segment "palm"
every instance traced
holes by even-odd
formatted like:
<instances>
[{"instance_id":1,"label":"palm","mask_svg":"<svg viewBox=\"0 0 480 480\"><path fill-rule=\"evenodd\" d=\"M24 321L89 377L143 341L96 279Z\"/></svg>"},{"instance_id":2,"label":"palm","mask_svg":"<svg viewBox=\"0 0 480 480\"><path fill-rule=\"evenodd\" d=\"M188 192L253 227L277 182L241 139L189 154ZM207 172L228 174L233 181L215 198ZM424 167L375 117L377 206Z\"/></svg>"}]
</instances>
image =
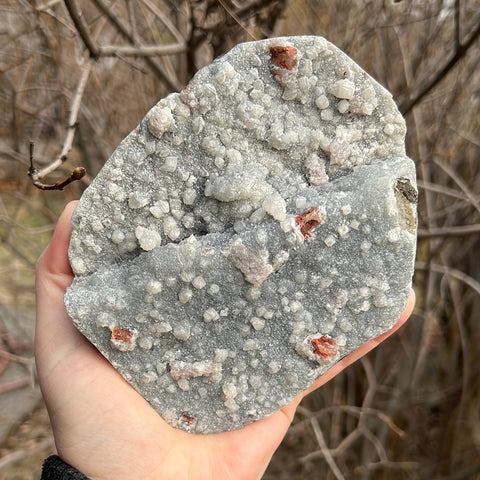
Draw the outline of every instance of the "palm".
<instances>
[{"instance_id":1,"label":"palm","mask_svg":"<svg viewBox=\"0 0 480 480\"><path fill-rule=\"evenodd\" d=\"M69 219L75 205L70 203L60 219L52 242L39 260L37 272L37 313L36 356L40 382L51 420L58 452L63 459L92 479L126 478L225 479L251 479L260 478L273 453L283 437L291 421L301 396L270 417L235 431L209 435L193 435L170 427L75 328L67 316L63 302L63 296L73 277L66 254L70 234ZM318 387L383 340L388 334L368 343L338 364L316 382L312 389ZM395 329L406 320L413 307L413 295L407 308Z\"/></svg>"}]
</instances>

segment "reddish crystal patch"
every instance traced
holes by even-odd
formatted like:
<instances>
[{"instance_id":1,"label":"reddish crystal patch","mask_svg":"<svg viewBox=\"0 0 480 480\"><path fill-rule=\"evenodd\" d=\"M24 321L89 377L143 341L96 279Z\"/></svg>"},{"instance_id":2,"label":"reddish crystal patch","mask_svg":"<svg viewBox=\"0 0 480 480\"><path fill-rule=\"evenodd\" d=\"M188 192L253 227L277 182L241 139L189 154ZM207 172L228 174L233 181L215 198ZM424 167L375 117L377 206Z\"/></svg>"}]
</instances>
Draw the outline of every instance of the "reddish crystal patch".
<instances>
[{"instance_id":1,"label":"reddish crystal patch","mask_svg":"<svg viewBox=\"0 0 480 480\"><path fill-rule=\"evenodd\" d=\"M295 224L299 226L301 233L305 239L309 238L312 236L311 232L319 225L325 220L325 213L321 211L318 207L313 207L308 210L300 215L295 217Z\"/></svg>"},{"instance_id":2,"label":"reddish crystal patch","mask_svg":"<svg viewBox=\"0 0 480 480\"><path fill-rule=\"evenodd\" d=\"M194 417L191 416L185 413L183 413L180 418L180 422L181 422L185 424L190 425L194 424L195 420Z\"/></svg>"},{"instance_id":3,"label":"reddish crystal patch","mask_svg":"<svg viewBox=\"0 0 480 480\"><path fill-rule=\"evenodd\" d=\"M270 46L271 60L273 65L287 70L292 70L296 68L298 64L298 52L296 48L288 46Z\"/></svg>"},{"instance_id":4,"label":"reddish crystal patch","mask_svg":"<svg viewBox=\"0 0 480 480\"><path fill-rule=\"evenodd\" d=\"M125 342L129 343L134 335L132 333L126 330L124 330L117 326L115 326L112 331L112 335L111 339Z\"/></svg>"},{"instance_id":5,"label":"reddish crystal patch","mask_svg":"<svg viewBox=\"0 0 480 480\"><path fill-rule=\"evenodd\" d=\"M321 336L313 339L311 341L314 351L314 353L324 358L331 358L336 355L338 350L335 340L329 337L325 336Z\"/></svg>"}]
</instances>

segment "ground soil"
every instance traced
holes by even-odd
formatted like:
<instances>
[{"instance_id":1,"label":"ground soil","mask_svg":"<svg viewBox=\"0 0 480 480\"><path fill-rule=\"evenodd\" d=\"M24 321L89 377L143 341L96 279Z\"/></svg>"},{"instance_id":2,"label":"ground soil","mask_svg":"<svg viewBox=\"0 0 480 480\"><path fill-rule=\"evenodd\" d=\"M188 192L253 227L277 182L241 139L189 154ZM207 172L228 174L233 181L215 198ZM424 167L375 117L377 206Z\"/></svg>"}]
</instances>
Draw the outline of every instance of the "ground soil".
<instances>
[{"instance_id":1,"label":"ground soil","mask_svg":"<svg viewBox=\"0 0 480 480\"><path fill-rule=\"evenodd\" d=\"M55 452L51 428L47 412L42 401L28 419L12 430L12 432L0 447L0 480L39 480L41 472L41 467L45 458Z\"/></svg>"}]
</instances>

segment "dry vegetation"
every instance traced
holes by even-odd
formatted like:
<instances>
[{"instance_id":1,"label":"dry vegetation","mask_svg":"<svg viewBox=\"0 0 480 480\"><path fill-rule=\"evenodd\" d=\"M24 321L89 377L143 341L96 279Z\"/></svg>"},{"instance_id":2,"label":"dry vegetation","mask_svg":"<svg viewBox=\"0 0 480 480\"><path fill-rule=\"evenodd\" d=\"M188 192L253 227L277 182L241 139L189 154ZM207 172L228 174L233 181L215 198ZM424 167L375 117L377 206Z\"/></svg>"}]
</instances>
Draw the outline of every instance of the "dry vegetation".
<instances>
[{"instance_id":1,"label":"dry vegetation","mask_svg":"<svg viewBox=\"0 0 480 480\"><path fill-rule=\"evenodd\" d=\"M198 68L240 41L286 34L320 34L339 46L392 92L408 122L407 150L417 164L420 191L418 255L414 283L418 301L414 315L400 333L304 401L285 440L272 461L264 479L480 479L480 158L480 3L474 0L383 1L285 0L272 1L196 0L130 0L40 1L4 0L0 6L0 187L0 304L16 310L32 309L34 261L47 241L56 217L68 199L77 197L119 142L137 124L150 106L170 91L181 88ZM41 182L52 183L67 177L75 166L85 166L88 175L60 192L37 191L27 176L29 140L35 143L35 158ZM59 167L47 177L49 164ZM10 467L6 478L18 478Z\"/></svg>"}]
</instances>

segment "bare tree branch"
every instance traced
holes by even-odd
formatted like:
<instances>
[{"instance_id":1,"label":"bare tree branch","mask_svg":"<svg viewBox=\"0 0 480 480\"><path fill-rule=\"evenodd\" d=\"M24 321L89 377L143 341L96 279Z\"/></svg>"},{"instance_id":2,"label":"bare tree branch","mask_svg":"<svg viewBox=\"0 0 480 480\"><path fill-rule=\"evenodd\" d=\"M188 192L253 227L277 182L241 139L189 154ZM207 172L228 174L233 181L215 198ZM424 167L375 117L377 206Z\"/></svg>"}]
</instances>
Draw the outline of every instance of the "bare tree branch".
<instances>
[{"instance_id":1,"label":"bare tree branch","mask_svg":"<svg viewBox=\"0 0 480 480\"><path fill-rule=\"evenodd\" d=\"M41 170L37 170L34 164L34 144L30 141L30 167L28 173L32 180L33 185L42 190L61 190L70 183L84 177L86 172L83 167L75 168L71 174L66 180L52 184L46 184L41 181L42 179L57 169L65 162L72 147L75 134L77 127L77 122L82 99L89 76L91 71L92 61L88 60L83 68L76 90L72 99L68 121L66 137L63 143L62 149L58 157Z\"/></svg>"},{"instance_id":2,"label":"bare tree branch","mask_svg":"<svg viewBox=\"0 0 480 480\"><path fill-rule=\"evenodd\" d=\"M179 31L170 19L154 4L148 0L142 0L142 2L163 24L170 32L177 41L178 43L182 45L186 48L186 44L185 40Z\"/></svg>"},{"instance_id":3,"label":"bare tree branch","mask_svg":"<svg viewBox=\"0 0 480 480\"><path fill-rule=\"evenodd\" d=\"M117 29L122 36L133 45L142 47L143 45L139 41L140 45L135 45L135 41L132 35L119 19L114 14L111 8L105 4L103 0L92 0L97 7ZM153 70L160 80L164 82L168 88L175 91L180 90L182 86L177 79L173 79L156 63L150 58L146 56L145 60L152 70Z\"/></svg>"},{"instance_id":4,"label":"bare tree branch","mask_svg":"<svg viewBox=\"0 0 480 480\"><path fill-rule=\"evenodd\" d=\"M49 9L59 3L60 3L61 0L50 0L42 4L41 4L35 7L37 11L44 11Z\"/></svg>"},{"instance_id":5,"label":"bare tree branch","mask_svg":"<svg viewBox=\"0 0 480 480\"><path fill-rule=\"evenodd\" d=\"M219 3L223 8L240 27L247 33L252 40L258 40L254 33L249 30L242 22L235 12L228 7L223 0L217 0Z\"/></svg>"},{"instance_id":6,"label":"bare tree branch","mask_svg":"<svg viewBox=\"0 0 480 480\"><path fill-rule=\"evenodd\" d=\"M419 229L417 233L419 238L427 238L449 236L460 236L476 234L480 233L480 224L475 224L471 225L466 225L450 226L435 228L423 229Z\"/></svg>"},{"instance_id":7,"label":"bare tree branch","mask_svg":"<svg viewBox=\"0 0 480 480\"><path fill-rule=\"evenodd\" d=\"M90 32L88 26L85 22L81 11L76 4L75 0L64 0L65 5L75 26L91 57L98 58L99 54L99 51L95 43L91 37Z\"/></svg>"},{"instance_id":8,"label":"bare tree branch","mask_svg":"<svg viewBox=\"0 0 480 480\"><path fill-rule=\"evenodd\" d=\"M480 214L480 201L477 197L471 190L463 179L448 165L439 157L434 158L434 163L440 167L459 187L474 207Z\"/></svg>"},{"instance_id":9,"label":"bare tree branch","mask_svg":"<svg viewBox=\"0 0 480 480\"><path fill-rule=\"evenodd\" d=\"M325 459L337 480L346 480L336 463L327 445L318 421L315 417L311 417L310 420L317 442Z\"/></svg>"},{"instance_id":10,"label":"bare tree branch","mask_svg":"<svg viewBox=\"0 0 480 480\"><path fill-rule=\"evenodd\" d=\"M417 261L415 264L415 268L419 270L430 270L437 273L448 275L464 283L474 290L476 293L480 295L480 282L479 282L470 276L459 270L454 268L434 263L427 264L426 262Z\"/></svg>"},{"instance_id":11,"label":"bare tree branch","mask_svg":"<svg viewBox=\"0 0 480 480\"><path fill-rule=\"evenodd\" d=\"M417 186L422 189L439 193L443 195L455 198L466 201L469 199L465 195L452 188L449 188L443 185L437 184L422 180L417 180Z\"/></svg>"},{"instance_id":12,"label":"bare tree branch","mask_svg":"<svg viewBox=\"0 0 480 480\"><path fill-rule=\"evenodd\" d=\"M421 83L416 94L408 100L399 106L399 109L403 115L408 114L432 89L445 78L450 71L454 68L461 59L463 59L470 48L480 36L480 21L476 27L476 28L470 36L464 43L460 43L455 50L455 52L451 58L444 67L439 70L432 78L430 73L427 79Z\"/></svg>"},{"instance_id":13,"label":"bare tree branch","mask_svg":"<svg viewBox=\"0 0 480 480\"><path fill-rule=\"evenodd\" d=\"M30 377L22 377L22 378L0 385L0 395L5 393L32 385L32 378Z\"/></svg>"},{"instance_id":14,"label":"bare tree branch","mask_svg":"<svg viewBox=\"0 0 480 480\"><path fill-rule=\"evenodd\" d=\"M86 172L85 168L81 167L78 167L73 170L70 176L66 179L62 181L58 181L54 184L46 184L40 181L37 169L34 165L34 146L33 142L30 142L30 167L28 173L28 175L32 178L32 182L34 186L42 190L61 190L71 183L75 181L79 180L85 176Z\"/></svg>"},{"instance_id":15,"label":"bare tree branch","mask_svg":"<svg viewBox=\"0 0 480 480\"><path fill-rule=\"evenodd\" d=\"M461 44L460 31L460 0L455 0L454 13L454 20L455 24L454 29L454 40L455 50L457 51Z\"/></svg>"},{"instance_id":16,"label":"bare tree branch","mask_svg":"<svg viewBox=\"0 0 480 480\"><path fill-rule=\"evenodd\" d=\"M187 49L186 45L182 44L172 44L168 45L147 45L139 47L133 46L110 45L100 46L97 48L98 56L136 56L145 57L154 56L171 55L185 53Z\"/></svg>"}]
</instances>

